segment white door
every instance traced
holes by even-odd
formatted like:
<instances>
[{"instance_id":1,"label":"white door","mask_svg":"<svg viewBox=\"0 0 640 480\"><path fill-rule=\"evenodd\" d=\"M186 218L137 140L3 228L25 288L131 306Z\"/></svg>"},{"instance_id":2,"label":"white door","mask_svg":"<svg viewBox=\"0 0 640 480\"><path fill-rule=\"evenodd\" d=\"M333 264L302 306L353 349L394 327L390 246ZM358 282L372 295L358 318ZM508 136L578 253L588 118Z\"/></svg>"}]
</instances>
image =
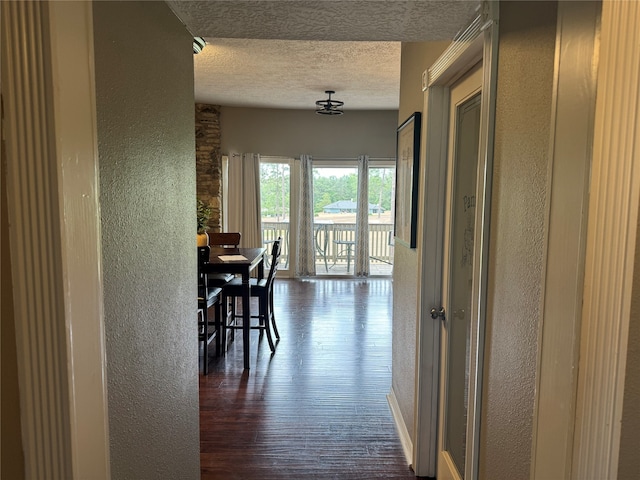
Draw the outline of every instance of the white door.
<instances>
[{"instance_id":1,"label":"white door","mask_svg":"<svg viewBox=\"0 0 640 480\"><path fill-rule=\"evenodd\" d=\"M475 267L477 228L476 196L483 193L478 191L478 160L480 127L482 68L478 65L451 87L450 103L445 231L443 258L443 293L442 304L444 308L434 314L442 319L438 452L437 476L439 480L473 478L475 455L473 449L475 433L474 404L472 400L477 389L477 369L474 360L477 347L473 340L473 332L477 325L477 307L473 293L479 279L480 272Z\"/></svg>"}]
</instances>

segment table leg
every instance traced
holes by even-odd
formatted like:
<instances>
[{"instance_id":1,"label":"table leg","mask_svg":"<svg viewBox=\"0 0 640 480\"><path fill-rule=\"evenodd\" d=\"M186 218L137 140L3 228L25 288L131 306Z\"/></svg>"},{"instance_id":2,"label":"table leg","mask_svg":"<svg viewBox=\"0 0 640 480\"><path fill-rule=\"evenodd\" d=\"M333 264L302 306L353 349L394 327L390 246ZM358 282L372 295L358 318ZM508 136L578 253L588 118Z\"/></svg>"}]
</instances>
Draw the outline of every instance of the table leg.
<instances>
[{"instance_id":1,"label":"table leg","mask_svg":"<svg viewBox=\"0 0 640 480\"><path fill-rule=\"evenodd\" d=\"M244 272L242 275L242 298L243 332L243 345L244 365L244 369L248 370L250 367L250 324L251 320L250 303L250 279L249 272Z\"/></svg>"}]
</instances>

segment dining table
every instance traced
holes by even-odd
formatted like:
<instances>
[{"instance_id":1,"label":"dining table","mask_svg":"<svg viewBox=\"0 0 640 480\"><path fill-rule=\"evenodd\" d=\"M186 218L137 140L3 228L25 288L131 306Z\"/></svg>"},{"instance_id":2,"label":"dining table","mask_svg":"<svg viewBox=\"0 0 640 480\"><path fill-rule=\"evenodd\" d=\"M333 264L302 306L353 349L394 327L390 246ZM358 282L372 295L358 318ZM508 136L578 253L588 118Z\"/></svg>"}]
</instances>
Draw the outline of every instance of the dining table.
<instances>
[{"instance_id":1,"label":"dining table","mask_svg":"<svg viewBox=\"0 0 640 480\"><path fill-rule=\"evenodd\" d=\"M251 274L255 269L258 279L264 278L264 262L265 248L237 248L219 247L211 246L210 251L209 261L202 266L203 273L228 273L241 275L242 281L242 310L243 320L242 324L243 342L244 369L248 370L250 367L250 320L251 316L250 309L251 292L250 281Z\"/></svg>"}]
</instances>

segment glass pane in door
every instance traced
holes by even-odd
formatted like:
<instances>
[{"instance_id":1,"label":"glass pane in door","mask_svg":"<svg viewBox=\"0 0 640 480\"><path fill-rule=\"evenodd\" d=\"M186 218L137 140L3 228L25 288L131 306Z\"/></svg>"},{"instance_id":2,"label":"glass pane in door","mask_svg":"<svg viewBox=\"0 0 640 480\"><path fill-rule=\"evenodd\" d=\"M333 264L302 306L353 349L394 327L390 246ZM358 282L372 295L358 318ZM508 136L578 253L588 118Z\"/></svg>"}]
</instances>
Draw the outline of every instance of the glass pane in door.
<instances>
[{"instance_id":1,"label":"glass pane in door","mask_svg":"<svg viewBox=\"0 0 640 480\"><path fill-rule=\"evenodd\" d=\"M357 167L313 167L314 210L314 229L316 252L316 271L318 275L352 275L354 264L356 212L357 200Z\"/></svg>"},{"instance_id":2,"label":"glass pane in door","mask_svg":"<svg viewBox=\"0 0 640 480\"><path fill-rule=\"evenodd\" d=\"M451 233L449 273L449 304L447 308L448 352L449 350L446 386L445 450L449 452L461 476L464 475L465 465L469 377L470 327L471 323L470 312L471 303L475 222L475 201L477 178L480 114L480 93L457 107L455 125L453 184L451 211Z\"/></svg>"},{"instance_id":3,"label":"glass pane in door","mask_svg":"<svg viewBox=\"0 0 640 480\"><path fill-rule=\"evenodd\" d=\"M287 159L280 161L270 161L262 159L260 167L260 189L262 233L264 245L269 253L273 243L278 237L282 238L280 263L282 268L288 268L289 262L290 202L290 165Z\"/></svg>"},{"instance_id":4,"label":"glass pane in door","mask_svg":"<svg viewBox=\"0 0 640 480\"><path fill-rule=\"evenodd\" d=\"M377 167L370 164L368 184L369 188L368 196L370 205L370 211L368 219L369 229L369 247L370 275L392 275L394 249L393 244L393 209L395 177L395 167Z\"/></svg>"}]
</instances>

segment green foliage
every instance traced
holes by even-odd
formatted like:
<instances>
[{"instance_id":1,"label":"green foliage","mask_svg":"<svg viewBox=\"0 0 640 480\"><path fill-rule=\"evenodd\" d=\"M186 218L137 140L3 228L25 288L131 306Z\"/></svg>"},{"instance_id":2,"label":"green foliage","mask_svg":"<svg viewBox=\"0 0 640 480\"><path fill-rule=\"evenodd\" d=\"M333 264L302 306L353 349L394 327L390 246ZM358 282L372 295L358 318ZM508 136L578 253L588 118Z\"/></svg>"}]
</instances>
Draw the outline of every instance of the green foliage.
<instances>
[{"instance_id":1,"label":"green foliage","mask_svg":"<svg viewBox=\"0 0 640 480\"><path fill-rule=\"evenodd\" d=\"M357 201L357 173L349 173L340 177L332 176L327 177L320 175L318 169L314 169L314 213L320 213L326 205L343 200L348 200ZM393 176L392 169L388 168L369 168L369 203L376 205L380 204L385 211L389 211L391 207L393 188Z\"/></svg>"},{"instance_id":2,"label":"green foliage","mask_svg":"<svg viewBox=\"0 0 640 480\"><path fill-rule=\"evenodd\" d=\"M394 174L392 168L369 168L369 203L376 205L380 204L385 211L390 211L392 203L392 195L394 191Z\"/></svg>"},{"instance_id":3,"label":"green foliage","mask_svg":"<svg viewBox=\"0 0 640 480\"><path fill-rule=\"evenodd\" d=\"M200 199L197 199L197 233L205 233L208 228L208 223L211 216L211 207Z\"/></svg>"},{"instance_id":4,"label":"green foliage","mask_svg":"<svg viewBox=\"0 0 640 480\"><path fill-rule=\"evenodd\" d=\"M320 198L316 198L316 202L314 202L314 213L317 213L322 212L324 206L334 203L329 192L324 192Z\"/></svg>"},{"instance_id":5,"label":"green foliage","mask_svg":"<svg viewBox=\"0 0 640 480\"><path fill-rule=\"evenodd\" d=\"M261 205L263 217L275 217L281 219L289 219L290 183L290 170L288 164L268 163L262 163L260 172ZM357 173L354 168L344 169L345 174L340 176L321 176L322 168L314 168L314 213L321 213L326 205L342 200L357 200ZM393 168L378 168L372 167L369 171L369 202L375 205L380 204L385 211L391 210L394 178Z\"/></svg>"},{"instance_id":6,"label":"green foliage","mask_svg":"<svg viewBox=\"0 0 640 480\"><path fill-rule=\"evenodd\" d=\"M266 216L275 217L280 220L289 219L290 187L290 168L288 164L272 163L261 163L260 172L260 189L262 216Z\"/></svg>"},{"instance_id":7,"label":"green foliage","mask_svg":"<svg viewBox=\"0 0 640 480\"><path fill-rule=\"evenodd\" d=\"M357 173L351 173L338 177L333 175L328 177L320 175L318 169L314 169L314 213L320 213L326 205L343 200L351 200L356 201L357 195Z\"/></svg>"}]
</instances>

